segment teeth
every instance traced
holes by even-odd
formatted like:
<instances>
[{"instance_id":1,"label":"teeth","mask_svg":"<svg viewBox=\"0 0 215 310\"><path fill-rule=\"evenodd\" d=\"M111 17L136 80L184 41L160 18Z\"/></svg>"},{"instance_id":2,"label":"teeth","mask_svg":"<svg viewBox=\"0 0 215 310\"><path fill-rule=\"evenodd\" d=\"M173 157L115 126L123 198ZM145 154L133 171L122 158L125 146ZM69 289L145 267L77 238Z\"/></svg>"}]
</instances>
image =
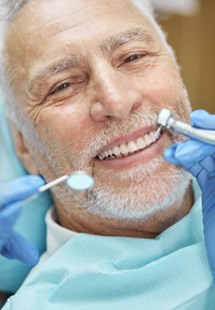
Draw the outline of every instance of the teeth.
<instances>
[{"instance_id":1,"label":"teeth","mask_svg":"<svg viewBox=\"0 0 215 310\"><path fill-rule=\"evenodd\" d=\"M152 142L155 142L156 140L156 132L150 132L149 134L149 138L150 137Z\"/></svg>"},{"instance_id":2,"label":"teeth","mask_svg":"<svg viewBox=\"0 0 215 310\"><path fill-rule=\"evenodd\" d=\"M138 150L138 148L135 142L131 141L129 141L128 146L127 145L130 154L131 153L132 153Z\"/></svg>"},{"instance_id":3,"label":"teeth","mask_svg":"<svg viewBox=\"0 0 215 310\"><path fill-rule=\"evenodd\" d=\"M132 154L137 151L141 150L155 142L159 137L161 135L157 136L157 131L154 132L151 132L147 134L143 137L139 137L136 141L129 141L127 145L126 144L122 144L118 146L113 147L113 149L111 149L101 152L98 156L99 160L118 158L123 156L127 156L128 154Z\"/></svg>"},{"instance_id":4,"label":"teeth","mask_svg":"<svg viewBox=\"0 0 215 310\"><path fill-rule=\"evenodd\" d=\"M115 156L116 154L116 156L121 154L120 149L120 148L116 146L116 147L113 148L113 152Z\"/></svg>"},{"instance_id":5,"label":"teeth","mask_svg":"<svg viewBox=\"0 0 215 310\"><path fill-rule=\"evenodd\" d=\"M151 144L152 142L152 141L149 135L147 133L144 138L146 145L147 146Z\"/></svg>"},{"instance_id":6,"label":"teeth","mask_svg":"<svg viewBox=\"0 0 215 310\"><path fill-rule=\"evenodd\" d=\"M120 146L120 150L122 155L128 155L129 152L127 146L125 144L121 144Z\"/></svg>"},{"instance_id":7,"label":"teeth","mask_svg":"<svg viewBox=\"0 0 215 310\"><path fill-rule=\"evenodd\" d=\"M146 147L146 144L143 138L138 138L136 144L137 142L137 145L138 149L142 149Z\"/></svg>"}]
</instances>

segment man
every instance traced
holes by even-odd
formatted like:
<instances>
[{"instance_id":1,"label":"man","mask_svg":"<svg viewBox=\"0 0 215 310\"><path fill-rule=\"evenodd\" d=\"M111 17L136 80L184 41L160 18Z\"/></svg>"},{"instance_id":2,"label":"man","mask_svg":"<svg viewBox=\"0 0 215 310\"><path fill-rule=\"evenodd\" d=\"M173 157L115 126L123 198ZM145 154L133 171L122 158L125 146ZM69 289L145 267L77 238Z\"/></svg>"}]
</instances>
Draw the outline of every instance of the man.
<instances>
[{"instance_id":1,"label":"man","mask_svg":"<svg viewBox=\"0 0 215 310\"><path fill-rule=\"evenodd\" d=\"M47 256L52 256L43 267L34 273L19 292L5 307L18 309L37 308L47 309L61 306L76 309L108 309L132 308L139 309L172 309L177 307L201 305L209 309L213 303L214 291L203 244L200 212L193 208L194 196L190 175L181 168L165 162L162 154L166 147L183 139L177 134L163 132L157 137L156 118L161 108L169 108L176 117L188 120L191 109L175 58L160 29L154 20L147 2L124 0L76 0L68 1L29 0L20 2L11 14L5 33L3 79L8 117L13 124L12 129L16 151L22 163L31 174L42 175L47 182L76 170L83 170L93 175L96 185L87 195L74 193L64 185L57 186L52 192L55 209L47 218L52 241L48 246ZM53 245L58 236L62 236L57 244ZM65 246L60 248L69 239Z\"/></svg>"}]
</instances>

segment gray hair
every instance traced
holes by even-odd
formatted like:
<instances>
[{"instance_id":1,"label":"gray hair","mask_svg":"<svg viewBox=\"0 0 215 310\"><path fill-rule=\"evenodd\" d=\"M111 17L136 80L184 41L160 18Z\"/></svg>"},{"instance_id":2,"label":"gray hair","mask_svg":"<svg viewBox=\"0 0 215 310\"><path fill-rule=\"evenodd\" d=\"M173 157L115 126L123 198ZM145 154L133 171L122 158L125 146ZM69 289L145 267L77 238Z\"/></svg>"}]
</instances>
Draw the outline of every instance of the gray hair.
<instances>
[{"instance_id":1,"label":"gray hair","mask_svg":"<svg viewBox=\"0 0 215 310\"><path fill-rule=\"evenodd\" d=\"M1 10L0 17L1 15L1 20L9 21L12 20L16 13L18 11L30 0L1 0L0 3Z\"/></svg>"},{"instance_id":2,"label":"gray hair","mask_svg":"<svg viewBox=\"0 0 215 310\"><path fill-rule=\"evenodd\" d=\"M0 0L0 70L1 74L0 81L0 86L4 99L5 113L7 118L14 123L19 130L25 131L25 121L21 112L19 108L18 99L14 95L10 84L9 75L6 66L7 55L4 54L4 41L5 35L10 24L14 19L17 13L23 8L25 4L33 0ZM175 56L172 48L168 45L166 41L166 37L164 33L156 21L153 10L150 0L131 0L134 5L143 12L144 15L149 19L174 60L175 60Z\"/></svg>"}]
</instances>

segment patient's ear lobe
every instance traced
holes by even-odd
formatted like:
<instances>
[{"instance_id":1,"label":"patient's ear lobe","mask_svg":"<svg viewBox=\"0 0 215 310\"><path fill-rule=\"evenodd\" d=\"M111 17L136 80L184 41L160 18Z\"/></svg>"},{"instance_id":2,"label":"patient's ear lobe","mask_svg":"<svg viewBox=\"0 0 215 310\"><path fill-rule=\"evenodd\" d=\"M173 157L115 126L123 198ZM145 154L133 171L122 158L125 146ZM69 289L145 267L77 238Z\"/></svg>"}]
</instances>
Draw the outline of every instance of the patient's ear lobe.
<instances>
[{"instance_id":1,"label":"patient's ear lobe","mask_svg":"<svg viewBox=\"0 0 215 310\"><path fill-rule=\"evenodd\" d=\"M10 122L9 125L11 132L12 137L15 150L17 155L19 159L26 169L30 174L38 175L40 174L38 169L32 156L31 155L23 137L22 133L15 127L15 125Z\"/></svg>"}]
</instances>

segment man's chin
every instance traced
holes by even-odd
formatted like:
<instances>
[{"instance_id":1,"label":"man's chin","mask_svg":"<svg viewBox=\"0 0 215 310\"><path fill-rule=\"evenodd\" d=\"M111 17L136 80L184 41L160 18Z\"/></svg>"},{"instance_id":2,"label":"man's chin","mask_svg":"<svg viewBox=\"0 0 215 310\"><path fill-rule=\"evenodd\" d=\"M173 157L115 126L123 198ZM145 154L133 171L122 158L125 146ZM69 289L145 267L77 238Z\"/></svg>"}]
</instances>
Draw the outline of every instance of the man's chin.
<instances>
[{"instance_id":1,"label":"man's chin","mask_svg":"<svg viewBox=\"0 0 215 310\"><path fill-rule=\"evenodd\" d=\"M116 187L105 186L102 188L93 190L89 196L86 205L90 212L99 217L109 219L126 221L128 220L139 221L137 220L146 221L155 216L173 208L179 208L179 212L186 191L190 183L191 177L186 171L178 167L172 166L166 174L164 170L159 177L156 173L151 175L146 182L140 175L138 183L136 179L132 182L132 178L127 178L127 182L129 179L129 185L126 187L114 186Z\"/></svg>"}]
</instances>

